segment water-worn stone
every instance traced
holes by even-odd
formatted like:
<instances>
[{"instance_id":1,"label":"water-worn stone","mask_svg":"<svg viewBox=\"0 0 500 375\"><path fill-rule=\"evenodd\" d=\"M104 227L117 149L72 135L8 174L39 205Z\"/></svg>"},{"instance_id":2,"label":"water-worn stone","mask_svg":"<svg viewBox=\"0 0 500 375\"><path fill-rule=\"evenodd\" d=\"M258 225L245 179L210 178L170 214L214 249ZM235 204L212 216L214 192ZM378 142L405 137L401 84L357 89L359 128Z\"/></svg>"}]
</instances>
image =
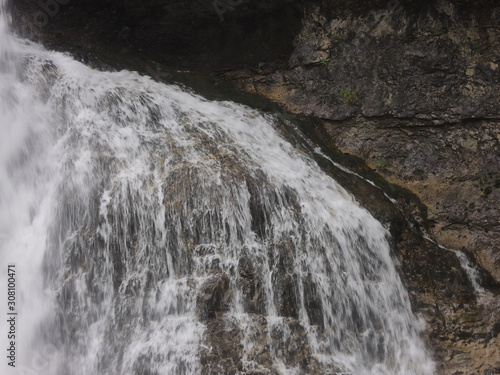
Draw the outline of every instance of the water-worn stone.
<instances>
[{"instance_id":1,"label":"water-worn stone","mask_svg":"<svg viewBox=\"0 0 500 375\"><path fill-rule=\"evenodd\" d=\"M254 268L256 268L250 259L247 255L243 255L239 260L238 268L239 272L239 286L241 289L243 294L244 306L245 312L249 313L266 314L265 297L265 292L261 278L263 275Z\"/></svg>"},{"instance_id":2,"label":"water-worn stone","mask_svg":"<svg viewBox=\"0 0 500 375\"><path fill-rule=\"evenodd\" d=\"M230 282L228 276L224 273L211 276L203 285L197 296L196 305L197 303L197 312L202 320L213 319L217 316L217 314L228 310L228 307L231 296L231 291L229 285Z\"/></svg>"}]
</instances>

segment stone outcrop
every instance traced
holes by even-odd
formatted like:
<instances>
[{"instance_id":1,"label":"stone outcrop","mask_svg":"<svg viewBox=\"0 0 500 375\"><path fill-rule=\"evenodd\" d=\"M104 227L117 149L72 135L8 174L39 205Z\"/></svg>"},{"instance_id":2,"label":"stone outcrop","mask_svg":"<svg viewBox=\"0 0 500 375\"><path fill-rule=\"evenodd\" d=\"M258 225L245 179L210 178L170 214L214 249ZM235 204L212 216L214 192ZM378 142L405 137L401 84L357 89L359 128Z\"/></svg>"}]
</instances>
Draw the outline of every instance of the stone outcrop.
<instances>
[{"instance_id":1,"label":"stone outcrop","mask_svg":"<svg viewBox=\"0 0 500 375\"><path fill-rule=\"evenodd\" d=\"M473 252L479 262L500 281L500 255L498 251L500 234L500 121L500 15L500 7L491 2L440 2L416 7L409 3L396 1L387 7L367 4L356 10L346 5L330 6L322 4L308 8L301 31L295 40L295 49L288 61L286 70L263 64L261 69L232 72L225 76L235 79L243 90L266 96L282 104L287 110L320 118L323 122L323 132L331 138L331 145L344 152L360 156L386 178L415 192L428 208L431 232L440 243L448 247L465 249Z\"/></svg>"}]
</instances>

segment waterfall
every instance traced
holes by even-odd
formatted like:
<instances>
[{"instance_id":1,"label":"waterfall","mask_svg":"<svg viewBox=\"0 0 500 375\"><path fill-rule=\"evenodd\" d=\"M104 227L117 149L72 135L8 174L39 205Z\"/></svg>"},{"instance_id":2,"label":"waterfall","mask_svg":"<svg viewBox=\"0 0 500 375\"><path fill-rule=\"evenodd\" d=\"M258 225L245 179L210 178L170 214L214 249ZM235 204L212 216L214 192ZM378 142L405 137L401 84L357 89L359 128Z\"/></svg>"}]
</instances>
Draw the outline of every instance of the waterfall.
<instances>
[{"instance_id":1,"label":"waterfall","mask_svg":"<svg viewBox=\"0 0 500 375\"><path fill-rule=\"evenodd\" d=\"M64 54L52 52L8 33L7 16L2 8L0 23L0 247L2 291L7 282L7 265L16 264L17 311L16 368L10 367L2 356L2 374L84 375L265 374L432 374L435 367L421 339L423 324L412 312L408 297L391 258L387 231L349 194L318 167L308 153L287 141L278 130L276 117L230 102L212 102L174 85L165 85L133 72L98 72ZM8 331L4 315L0 332Z\"/></svg>"}]
</instances>

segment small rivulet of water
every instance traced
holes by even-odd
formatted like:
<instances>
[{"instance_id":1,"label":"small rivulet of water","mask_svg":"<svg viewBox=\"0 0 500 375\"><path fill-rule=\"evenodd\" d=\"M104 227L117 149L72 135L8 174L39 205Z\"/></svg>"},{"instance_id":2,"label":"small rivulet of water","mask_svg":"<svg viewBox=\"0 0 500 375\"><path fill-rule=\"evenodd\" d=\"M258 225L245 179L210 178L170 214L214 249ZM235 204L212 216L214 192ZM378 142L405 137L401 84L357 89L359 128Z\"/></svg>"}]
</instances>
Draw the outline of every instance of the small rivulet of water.
<instances>
[{"instance_id":1,"label":"small rivulet of water","mask_svg":"<svg viewBox=\"0 0 500 375\"><path fill-rule=\"evenodd\" d=\"M0 20L0 248L2 286L7 284L7 264L17 265L16 369L2 357L2 374L86 375L259 374L432 374L434 366L421 340L422 324L412 313L409 299L391 259L387 231L304 152L294 147L279 134L273 117L231 102L211 102L175 86L164 85L129 71L111 73L95 71L62 54L52 52L8 34L7 17L3 11ZM4 317L1 332L7 332Z\"/></svg>"}]
</instances>

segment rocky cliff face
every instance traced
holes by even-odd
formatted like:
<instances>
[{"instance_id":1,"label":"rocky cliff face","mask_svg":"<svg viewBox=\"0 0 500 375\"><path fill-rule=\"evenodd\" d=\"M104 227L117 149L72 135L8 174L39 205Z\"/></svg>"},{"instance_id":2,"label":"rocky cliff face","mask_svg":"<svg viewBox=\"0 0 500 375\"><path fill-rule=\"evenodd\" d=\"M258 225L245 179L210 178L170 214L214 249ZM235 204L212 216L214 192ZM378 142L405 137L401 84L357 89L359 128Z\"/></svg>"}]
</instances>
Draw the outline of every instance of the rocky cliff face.
<instances>
[{"instance_id":1,"label":"rocky cliff face","mask_svg":"<svg viewBox=\"0 0 500 375\"><path fill-rule=\"evenodd\" d=\"M334 170L320 160L326 170L353 192L374 215L391 228L402 274L410 291L414 307L428 322L428 339L439 365L439 374L500 374L500 322L497 287L500 277L500 4L487 0L428 1L395 0L385 1L242 1L80 0L16 0L11 3L16 27L20 33L41 41L52 48L70 51L86 59L95 54L115 66L137 69L155 64L165 70L170 68L212 74L218 83L234 82L241 90L271 99L293 114L310 116L316 120L302 124L304 132L324 146L324 152L336 150L361 157L369 167L342 155L339 161L379 184L390 195L398 201L401 211L393 206L379 190L361 180ZM237 363L224 364L223 357L236 357L229 338L222 335L220 323L226 284L223 278L214 278L213 286L200 300L200 308L207 320L208 334L218 351L206 353L206 361L214 368L237 369ZM447 248L463 250L482 272L482 286L486 291L474 287L455 254L426 240L426 235ZM259 288L253 284L251 270L244 270L251 290Z\"/></svg>"},{"instance_id":2,"label":"rocky cliff face","mask_svg":"<svg viewBox=\"0 0 500 375\"><path fill-rule=\"evenodd\" d=\"M293 112L305 113L322 119L325 132L331 137L334 146L345 152L359 155L388 179L414 191L428 207L432 234L445 246L471 250L484 267L500 280L499 226L500 170L500 42L500 7L490 2L439 2L429 5L395 2L387 7L370 5L354 10L346 5L337 7L321 4L307 8L302 30L296 38L287 69L243 73L235 76L243 89L271 97Z\"/></svg>"}]
</instances>

